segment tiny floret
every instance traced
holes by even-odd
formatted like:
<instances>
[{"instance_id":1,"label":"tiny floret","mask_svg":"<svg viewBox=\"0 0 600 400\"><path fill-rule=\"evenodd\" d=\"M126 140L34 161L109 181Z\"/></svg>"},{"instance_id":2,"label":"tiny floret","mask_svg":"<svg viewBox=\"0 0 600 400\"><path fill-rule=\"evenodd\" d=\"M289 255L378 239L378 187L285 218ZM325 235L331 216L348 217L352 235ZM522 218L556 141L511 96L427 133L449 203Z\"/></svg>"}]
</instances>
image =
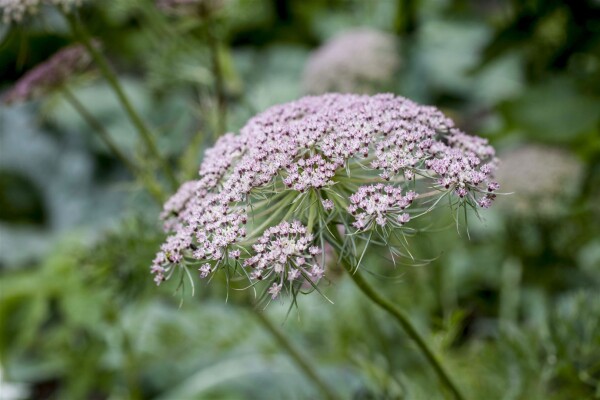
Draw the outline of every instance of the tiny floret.
<instances>
[{"instance_id":1,"label":"tiny floret","mask_svg":"<svg viewBox=\"0 0 600 400\"><path fill-rule=\"evenodd\" d=\"M209 275L211 271L211 267L210 264L206 263L207 264L203 264L199 269L200 274L200 278L205 278Z\"/></svg>"},{"instance_id":2,"label":"tiny floret","mask_svg":"<svg viewBox=\"0 0 600 400\"><path fill-rule=\"evenodd\" d=\"M272 299L278 298L277 297L281 291L282 287L282 284L273 283L269 289L268 292L270 295L271 293Z\"/></svg>"},{"instance_id":3,"label":"tiny floret","mask_svg":"<svg viewBox=\"0 0 600 400\"><path fill-rule=\"evenodd\" d=\"M296 221L290 224L284 221L278 225L267 229L253 247L255 254L244 262L244 266L251 270L250 276L261 279L272 279L280 285L286 281L291 281L300 276L310 278L321 279L320 271L313 269L317 262L313 257L321 252L317 246L310 246L313 241L313 235L307 232L306 227Z\"/></svg>"},{"instance_id":4,"label":"tiny floret","mask_svg":"<svg viewBox=\"0 0 600 400\"><path fill-rule=\"evenodd\" d=\"M328 199L324 200L323 199L322 204L323 208L327 211L333 210L334 206L334 204L332 200Z\"/></svg>"}]
</instances>

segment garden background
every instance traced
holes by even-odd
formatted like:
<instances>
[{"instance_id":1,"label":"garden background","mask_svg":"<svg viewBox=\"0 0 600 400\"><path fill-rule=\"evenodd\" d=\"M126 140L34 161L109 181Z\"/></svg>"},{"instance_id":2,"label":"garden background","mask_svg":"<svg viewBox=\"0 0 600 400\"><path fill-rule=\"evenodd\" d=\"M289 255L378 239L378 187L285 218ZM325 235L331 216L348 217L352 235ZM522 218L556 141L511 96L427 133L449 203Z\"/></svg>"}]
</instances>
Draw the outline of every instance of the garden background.
<instances>
[{"instance_id":1,"label":"garden background","mask_svg":"<svg viewBox=\"0 0 600 400\"><path fill-rule=\"evenodd\" d=\"M338 0L203 0L202 13L176 12L149 0L89 0L69 12L97 40L132 104L153 131L158 149L181 181L195 178L205 149L224 131L238 132L250 117L272 106L313 93L339 90L364 93L389 92L440 108L467 132L487 138L499 152L501 193L496 204L457 229L451 216L439 211L435 230L410 239L415 262L394 266L378 252L368 253L366 263L376 270L368 279L383 295L406 310L469 399L600 399L600 5L599 1ZM103 126L128 159L145 161L150 158L130 119L97 67L91 67L24 101L3 102L0 111L0 399L317 399L322 395L253 309L227 297L224 282L196 281L195 296L172 281L156 287L148 269L164 237L159 219L160 209L142 185L108 149L64 93L72 93ZM263 312L341 399L441 399L448 396L423 358L397 324L353 288L350 277L333 264L320 288L334 304L315 293L301 297L289 313L290 298L276 299ZM5 95L30 70L62 48L79 42L58 8L45 6L19 23L4 21L0 28L0 91ZM315 67L318 48L351 32L381 34L392 46L372 53L354 41ZM378 79L352 81L354 65ZM381 66L389 61L390 74Z\"/></svg>"}]
</instances>

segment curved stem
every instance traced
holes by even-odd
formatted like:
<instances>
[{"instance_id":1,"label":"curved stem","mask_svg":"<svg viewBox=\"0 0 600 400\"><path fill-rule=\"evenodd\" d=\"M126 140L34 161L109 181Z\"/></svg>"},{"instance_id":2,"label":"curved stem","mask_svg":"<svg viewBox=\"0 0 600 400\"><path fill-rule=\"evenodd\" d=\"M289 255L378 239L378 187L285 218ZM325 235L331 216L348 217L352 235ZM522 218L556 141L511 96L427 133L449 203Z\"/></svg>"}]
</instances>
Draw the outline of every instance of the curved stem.
<instances>
[{"instance_id":1,"label":"curved stem","mask_svg":"<svg viewBox=\"0 0 600 400\"><path fill-rule=\"evenodd\" d=\"M143 120L134 108L118 80L116 75L110 66L108 61L104 56L93 44L89 34L83 26L79 24L75 17L65 14L71 28L76 37L78 38L94 60L101 72L108 82L129 118L139 134L147 149L160 164L165 174L169 180L174 190L179 186L178 180L169 165L160 153L155 143L151 132Z\"/></svg>"},{"instance_id":2,"label":"curved stem","mask_svg":"<svg viewBox=\"0 0 600 400\"><path fill-rule=\"evenodd\" d=\"M461 400L465 399L458 387L453 381L441 362L410 320L408 314L387 299L383 297L373 288L356 268L353 268L348 256L340 253L339 249L343 248L342 239L335 226L330 226L328 230L332 233L327 235L331 245L338 250L339 260L354 282L365 295L372 301L392 316L402 327L405 331L416 344L419 349L433 368L441 381L453 394L456 399Z\"/></svg>"},{"instance_id":3,"label":"curved stem","mask_svg":"<svg viewBox=\"0 0 600 400\"><path fill-rule=\"evenodd\" d=\"M288 339L278 326L272 323L264 313L259 310L254 310L254 313L260 323L276 340L279 344L288 354L299 368L309 380L313 382L320 391L325 399L334 400L341 399L335 392L316 372L316 368L307 357L297 349L294 346Z\"/></svg>"},{"instance_id":4,"label":"curved stem","mask_svg":"<svg viewBox=\"0 0 600 400\"><path fill-rule=\"evenodd\" d=\"M350 264L344 263L344 267L349 273L356 285L360 288L362 292L374 302L394 317L400 324L406 332L415 342L437 373L440 379L452 392L456 398L462 400L464 397L450 377L448 373L444 368L439 360L421 335L416 329L410 320L408 315L394 304L388 300L380 296L377 292L364 278L358 271L353 272Z\"/></svg>"},{"instance_id":5,"label":"curved stem","mask_svg":"<svg viewBox=\"0 0 600 400\"><path fill-rule=\"evenodd\" d=\"M104 127L66 86L62 88L63 95L69 103L79 114L93 130L109 149L113 153L115 157L119 159L132 174L140 179L145 185L148 191L160 205L164 202L165 198L164 194L158 184L154 182L149 182L139 168L131 162L127 156L121 151L116 143L112 139Z\"/></svg>"}]
</instances>

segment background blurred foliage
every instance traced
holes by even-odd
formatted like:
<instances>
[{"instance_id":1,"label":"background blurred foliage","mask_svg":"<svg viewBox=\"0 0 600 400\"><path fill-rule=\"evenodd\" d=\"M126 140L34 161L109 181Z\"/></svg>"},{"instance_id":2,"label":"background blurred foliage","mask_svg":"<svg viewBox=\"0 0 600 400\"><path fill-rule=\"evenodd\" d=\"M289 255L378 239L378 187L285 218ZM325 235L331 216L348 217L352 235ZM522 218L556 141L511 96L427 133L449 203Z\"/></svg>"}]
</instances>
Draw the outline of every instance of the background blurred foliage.
<instances>
[{"instance_id":1,"label":"background blurred foliage","mask_svg":"<svg viewBox=\"0 0 600 400\"><path fill-rule=\"evenodd\" d=\"M364 265L381 291L409 311L471 399L569 399L600 398L600 108L600 7L597 1L339 0L223 0L206 19L162 14L150 0L88 1L80 13L88 28L102 42L136 107L157 130L161 149L186 180L194 177L204 148L213 142L218 116L210 41L214 39L223 71L227 129L237 131L252 115L272 105L303 96L302 73L310 52L340 31L367 26L398 35L402 67L388 91L441 107L467 131L487 136L502 154L524 144L543 143L569 151L582 163L582 179L559 206L556 214L516 213L508 207L496 207L457 230L447 213L432 216L432 226L410 241L416 258L429 262L392 266L384 250L368 254ZM0 350L3 396L13 387L17 398L48 399L155 398L159 399L316 398L316 392L258 324L250 307L240 306L240 295L231 292L227 304L224 284L197 285L196 297L173 295L177 281L156 289L147 270L162 237L157 221L158 209L58 93L32 103L0 109ZM322 288L334 305L317 295L303 297L288 316L288 304L273 303L266 311L317 364L319 371L347 399L443 399L435 377L396 325L361 297L342 274L329 271L333 281ZM58 15L46 13L22 26L1 26L0 87L9 88L23 73L73 40ZM147 157L104 80L94 71L68 84L132 158Z\"/></svg>"}]
</instances>

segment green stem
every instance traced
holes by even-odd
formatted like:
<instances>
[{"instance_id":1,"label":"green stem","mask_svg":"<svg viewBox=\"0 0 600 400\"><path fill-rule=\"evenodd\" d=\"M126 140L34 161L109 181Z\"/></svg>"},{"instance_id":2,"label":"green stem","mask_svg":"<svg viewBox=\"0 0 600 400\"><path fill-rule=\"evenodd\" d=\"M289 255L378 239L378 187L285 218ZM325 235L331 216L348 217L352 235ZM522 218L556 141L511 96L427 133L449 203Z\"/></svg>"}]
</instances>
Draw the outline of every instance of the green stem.
<instances>
[{"instance_id":1,"label":"green stem","mask_svg":"<svg viewBox=\"0 0 600 400\"><path fill-rule=\"evenodd\" d=\"M519 295L521 292L520 287L522 272L522 268L520 260L516 258L511 257L503 261L501 273L500 300L499 313L500 325L501 331L505 331L517 321L520 300Z\"/></svg>"},{"instance_id":2,"label":"green stem","mask_svg":"<svg viewBox=\"0 0 600 400\"><path fill-rule=\"evenodd\" d=\"M142 398L141 390L138 383L135 359L135 354L133 350L132 342L126 330L122 327L122 344L124 351L124 356L123 369L125 373L125 379L128 389L130 400L137 400Z\"/></svg>"},{"instance_id":3,"label":"green stem","mask_svg":"<svg viewBox=\"0 0 600 400\"><path fill-rule=\"evenodd\" d=\"M418 25L418 20L417 16L418 4L417 0L397 0L397 11L395 17L394 26L396 34L403 36L408 36L416 32Z\"/></svg>"},{"instance_id":4,"label":"green stem","mask_svg":"<svg viewBox=\"0 0 600 400\"><path fill-rule=\"evenodd\" d=\"M456 399L461 400L465 399L458 387L452 380L440 361L423 337L412 323L407 313L400 309L395 304L383 297L373 288L356 268L353 268L348 256L339 253L339 258L342 265L348 272L353 281L368 298L388 313L402 326L405 331L417 345L420 350L433 368L441 381L453 394ZM342 239L335 226L333 225L328 229L332 233L327 235L331 245L339 251L343 246Z\"/></svg>"},{"instance_id":5,"label":"green stem","mask_svg":"<svg viewBox=\"0 0 600 400\"><path fill-rule=\"evenodd\" d=\"M184 180L197 179L199 167L198 164L198 154L200 154L204 140L204 136L201 131L197 131L190 140L187 141L184 152L179 158L178 167L180 174Z\"/></svg>"},{"instance_id":6,"label":"green stem","mask_svg":"<svg viewBox=\"0 0 600 400\"><path fill-rule=\"evenodd\" d=\"M212 21L211 21L209 16L206 23L207 27L206 32L207 40L211 56L212 68L213 76L215 83L214 87L217 106L217 121L216 138L224 134L226 130L227 106L222 67L219 54L219 45L213 31Z\"/></svg>"},{"instance_id":7,"label":"green stem","mask_svg":"<svg viewBox=\"0 0 600 400\"><path fill-rule=\"evenodd\" d=\"M71 15L65 14L74 35L78 38L94 60L101 72L108 82L129 118L139 134L147 149L160 164L165 174L172 185L173 189L177 189L179 185L178 181L169 165L161 155L154 141L152 133L143 120L134 108L121 85L116 75L113 71L104 55L93 45L89 34L85 28Z\"/></svg>"},{"instance_id":8,"label":"green stem","mask_svg":"<svg viewBox=\"0 0 600 400\"><path fill-rule=\"evenodd\" d=\"M283 348L309 380L313 382L320 391L325 399L334 400L341 399L335 392L316 372L316 368L306 356L297 349L295 347L292 342L290 342L280 328L273 324L263 312L259 310L255 310L254 314L256 315L257 319L261 324L276 340L282 348Z\"/></svg>"},{"instance_id":9,"label":"green stem","mask_svg":"<svg viewBox=\"0 0 600 400\"><path fill-rule=\"evenodd\" d=\"M137 169L127 157L118 147L115 142L113 142L109 134L98 120L87 109L68 88L65 86L61 88L66 99L70 104L86 122L97 133L99 137L109 149L127 168L133 175L137 174Z\"/></svg>"},{"instance_id":10,"label":"green stem","mask_svg":"<svg viewBox=\"0 0 600 400\"><path fill-rule=\"evenodd\" d=\"M123 153L112 139L110 135L103 126L74 94L65 86L62 91L66 99L69 103L79 114L93 130L109 149L113 154L117 158L124 164L131 174L139 178L145 185L147 190L159 204L164 204L165 196L160 187L156 182L150 182L144 175L138 167L131 162L127 156Z\"/></svg>"},{"instance_id":11,"label":"green stem","mask_svg":"<svg viewBox=\"0 0 600 400\"><path fill-rule=\"evenodd\" d=\"M309 197L309 211L307 225L307 230L312 233L312 230L316 216L317 209L319 206L319 204L312 204L312 201L313 193L311 190ZM316 200L319 201L318 196L314 196L318 199Z\"/></svg>"},{"instance_id":12,"label":"green stem","mask_svg":"<svg viewBox=\"0 0 600 400\"><path fill-rule=\"evenodd\" d=\"M394 317L400 324L406 332L415 342L436 372L441 381L449 388L456 398L462 400L465 398L442 365L440 361L421 335L416 329L405 312L386 299L380 296L377 292L364 278L358 271L352 272L352 268L348 263L344 263L344 267L349 273L356 285L360 288L362 292L374 302Z\"/></svg>"}]
</instances>

